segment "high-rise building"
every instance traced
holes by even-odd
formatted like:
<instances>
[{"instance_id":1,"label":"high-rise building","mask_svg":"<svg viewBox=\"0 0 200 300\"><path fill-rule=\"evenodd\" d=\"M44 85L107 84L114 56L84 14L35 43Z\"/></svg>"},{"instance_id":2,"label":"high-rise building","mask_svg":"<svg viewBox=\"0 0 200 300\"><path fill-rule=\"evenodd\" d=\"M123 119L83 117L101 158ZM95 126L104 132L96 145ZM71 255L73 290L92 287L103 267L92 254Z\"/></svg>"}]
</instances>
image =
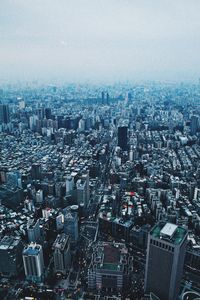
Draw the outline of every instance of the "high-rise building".
<instances>
[{"instance_id":1,"label":"high-rise building","mask_svg":"<svg viewBox=\"0 0 200 300\"><path fill-rule=\"evenodd\" d=\"M101 101L104 106L105 100L105 94L102 90L101 97Z\"/></svg>"},{"instance_id":2,"label":"high-rise building","mask_svg":"<svg viewBox=\"0 0 200 300\"><path fill-rule=\"evenodd\" d=\"M37 180L41 179L41 166L40 164L36 164L36 163L32 165L31 169L31 173L32 179Z\"/></svg>"},{"instance_id":3,"label":"high-rise building","mask_svg":"<svg viewBox=\"0 0 200 300\"><path fill-rule=\"evenodd\" d=\"M10 121L9 106L4 104L0 104L0 124L8 124Z\"/></svg>"},{"instance_id":4,"label":"high-rise building","mask_svg":"<svg viewBox=\"0 0 200 300\"><path fill-rule=\"evenodd\" d=\"M36 192L36 203L38 204L42 204L43 202L43 191L44 190L40 189Z\"/></svg>"},{"instance_id":5,"label":"high-rise building","mask_svg":"<svg viewBox=\"0 0 200 300\"><path fill-rule=\"evenodd\" d=\"M41 282L43 278L44 272L44 263L42 246L34 243L32 243L23 249L23 261L26 278L28 280L35 282Z\"/></svg>"},{"instance_id":6,"label":"high-rise building","mask_svg":"<svg viewBox=\"0 0 200 300\"><path fill-rule=\"evenodd\" d=\"M22 268L22 257L23 245L21 240L19 237L5 236L4 236L2 240L0 242L0 272L3 276L7 277L16 276L18 275Z\"/></svg>"},{"instance_id":7,"label":"high-rise building","mask_svg":"<svg viewBox=\"0 0 200 300\"><path fill-rule=\"evenodd\" d=\"M11 171L6 174L7 184L8 187L10 188L14 188L21 187L19 188L23 187L20 185L22 185L21 180L21 175L19 171L17 170L13 171Z\"/></svg>"},{"instance_id":8,"label":"high-rise building","mask_svg":"<svg viewBox=\"0 0 200 300\"><path fill-rule=\"evenodd\" d=\"M51 119L51 108L45 108L45 115L46 119Z\"/></svg>"},{"instance_id":9,"label":"high-rise building","mask_svg":"<svg viewBox=\"0 0 200 300\"><path fill-rule=\"evenodd\" d=\"M199 120L198 116L194 115L191 117L191 123L190 128L192 136L193 135L195 135L198 129L199 124Z\"/></svg>"},{"instance_id":10,"label":"high-rise building","mask_svg":"<svg viewBox=\"0 0 200 300\"><path fill-rule=\"evenodd\" d=\"M109 93L107 91L106 96L106 104L109 105Z\"/></svg>"},{"instance_id":11,"label":"high-rise building","mask_svg":"<svg viewBox=\"0 0 200 300\"><path fill-rule=\"evenodd\" d=\"M71 259L70 248L70 240L69 236L63 233L61 234L59 234L54 242L52 247L53 251L54 265L54 272L56 273L60 273L65 275L67 270L69 270L70 266Z\"/></svg>"},{"instance_id":12,"label":"high-rise building","mask_svg":"<svg viewBox=\"0 0 200 300\"><path fill-rule=\"evenodd\" d=\"M70 240L73 242L76 242L78 239L78 207L77 205L73 205L68 208L67 209L64 218L64 232L65 234L70 236Z\"/></svg>"},{"instance_id":13,"label":"high-rise building","mask_svg":"<svg viewBox=\"0 0 200 300\"><path fill-rule=\"evenodd\" d=\"M71 195L74 187L74 178L70 175L68 175L66 179L66 195Z\"/></svg>"},{"instance_id":14,"label":"high-rise building","mask_svg":"<svg viewBox=\"0 0 200 300\"><path fill-rule=\"evenodd\" d=\"M187 230L180 226L174 224L163 222L158 222L149 233L148 237L147 258L146 262L145 279L145 292L154 294L158 297L163 300L176 300L179 293L180 285L183 269L185 255L187 243Z\"/></svg>"},{"instance_id":15,"label":"high-rise building","mask_svg":"<svg viewBox=\"0 0 200 300\"><path fill-rule=\"evenodd\" d=\"M84 174L80 177L82 178L78 180L76 184L77 190L77 202L78 204L83 203L86 208L88 204L90 199L89 179L89 174L87 173L88 174Z\"/></svg>"},{"instance_id":16,"label":"high-rise building","mask_svg":"<svg viewBox=\"0 0 200 300\"><path fill-rule=\"evenodd\" d=\"M41 242L41 234L40 223L39 219L37 220L31 219L28 221L27 228L27 233L29 242L35 242L33 243Z\"/></svg>"},{"instance_id":17,"label":"high-rise building","mask_svg":"<svg viewBox=\"0 0 200 300\"><path fill-rule=\"evenodd\" d=\"M123 127L118 127L118 145L123 151L127 151L128 149L128 127L126 126L121 126Z\"/></svg>"}]
</instances>

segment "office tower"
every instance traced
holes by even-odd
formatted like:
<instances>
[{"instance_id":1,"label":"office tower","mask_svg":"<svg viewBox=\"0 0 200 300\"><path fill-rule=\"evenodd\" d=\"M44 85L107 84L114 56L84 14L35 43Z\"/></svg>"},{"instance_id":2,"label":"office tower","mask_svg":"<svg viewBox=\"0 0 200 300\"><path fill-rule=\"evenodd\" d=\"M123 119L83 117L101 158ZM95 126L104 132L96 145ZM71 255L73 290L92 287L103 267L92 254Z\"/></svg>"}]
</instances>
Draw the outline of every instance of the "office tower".
<instances>
[{"instance_id":1,"label":"office tower","mask_svg":"<svg viewBox=\"0 0 200 300\"><path fill-rule=\"evenodd\" d=\"M70 240L69 236L63 233L61 234L59 234L53 244L52 248L53 252L54 266L54 272L56 273L60 273L64 275L66 274L67 270L69 270L70 266L71 259L70 250Z\"/></svg>"},{"instance_id":2,"label":"office tower","mask_svg":"<svg viewBox=\"0 0 200 300\"><path fill-rule=\"evenodd\" d=\"M145 279L145 293L154 293L158 297L163 300L176 300L179 292L181 279L182 275L185 255L187 243L187 232L185 228L170 223L162 222L158 222L149 233L148 237L147 258L146 262Z\"/></svg>"},{"instance_id":3,"label":"office tower","mask_svg":"<svg viewBox=\"0 0 200 300\"><path fill-rule=\"evenodd\" d=\"M89 180L89 174L87 173L88 174L84 174L80 177L82 178L78 180L76 185L77 189L77 203L80 204L80 203L84 203L84 205L86 208L88 204L90 199L90 195Z\"/></svg>"},{"instance_id":4,"label":"office tower","mask_svg":"<svg viewBox=\"0 0 200 300\"><path fill-rule=\"evenodd\" d=\"M45 115L46 119L51 119L51 108L45 108Z\"/></svg>"},{"instance_id":5,"label":"office tower","mask_svg":"<svg viewBox=\"0 0 200 300\"><path fill-rule=\"evenodd\" d=\"M105 93L103 91L101 94L101 101L104 106L105 100Z\"/></svg>"},{"instance_id":6,"label":"office tower","mask_svg":"<svg viewBox=\"0 0 200 300\"><path fill-rule=\"evenodd\" d=\"M73 205L69 207L68 207L65 213L64 220L64 232L65 234L70 236L70 240L73 242L76 242L78 239L78 207L77 205Z\"/></svg>"},{"instance_id":7,"label":"office tower","mask_svg":"<svg viewBox=\"0 0 200 300\"><path fill-rule=\"evenodd\" d=\"M4 104L0 104L0 124L8 124L10 121L9 106Z\"/></svg>"},{"instance_id":8,"label":"office tower","mask_svg":"<svg viewBox=\"0 0 200 300\"><path fill-rule=\"evenodd\" d=\"M106 104L109 105L109 93L107 91L106 96Z\"/></svg>"},{"instance_id":9,"label":"office tower","mask_svg":"<svg viewBox=\"0 0 200 300\"><path fill-rule=\"evenodd\" d=\"M74 187L74 178L70 175L68 175L66 179L66 195L71 195Z\"/></svg>"},{"instance_id":10,"label":"office tower","mask_svg":"<svg viewBox=\"0 0 200 300\"><path fill-rule=\"evenodd\" d=\"M126 126L121 126L123 127L118 127L118 146L124 151L128 150L128 137L127 135L128 131L128 127Z\"/></svg>"},{"instance_id":11,"label":"office tower","mask_svg":"<svg viewBox=\"0 0 200 300\"><path fill-rule=\"evenodd\" d=\"M86 125L86 123L84 119L80 119L78 124L78 128L80 132L81 132L85 131Z\"/></svg>"},{"instance_id":12,"label":"office tower","mask_svg":"<svg viewBox=\"0 0 200 300\"><path fill-rule=\"evenodd\" d=\"M109 291L119 291L129 286L130 282L130 276L133 269L133 261L132 257L130 257L125 244L119 243L114 243L116 244L105 242L100 242L93 246L93 253L91 263L88 272L88 288L94 290L102 290L106 292Z\"/></svg>"},{"instance_id":13,"label":"office tower","mask_svg":"<svg viewBox=\"0 0 200 300\"><path fill-rule=\"evenodd\" d=\"M6 176L7 182L7 186L10 188L14 188L21 187L19 188L23 187L21 185L21 175L19 171L11 171L7 173Z\"/></svg>"},{"instance_id":14,"label":"office tower","mask_svg":"<svg viewBox=\"0 0 200 300\"><path fill-rule=\"evenodd\" d=\"M36 192L36 203L38 204L42 204L43 202L43 191L44 190L40 189Z\"/></svg>"},{"instance_id":15,"label":"office tower","mask_svg":"<svg viewBox=\"0 0 200 300\"><path fill-rule=\"evenodd\" d=\"M33 180L37 180L41 179L41 165L36 163L32 165L31 170L31 175Z\"/></svg>"},{"instance_id":16,"label":"office tower","mask_svg":"<svg viewBox=\"0 0 200 300\"><path fill-rule=\"evenodd\" d=\"M26 278L28 280L35 282L41 282L43 278L44 270L44 263L42 246L34 243L31 243L31 244L25 247L23 251L23 261Z\"/></svg>"},{"instance_id":17,"label":"office tower","mask_svg":"<svg viewBox=\"0 0 200 300\"><path fill-rule=\"evenodd\" d=\"M2 240L0 242L0 273L5 277L18 276L22 268L22 257L23 245L20 238L18 237L8 236L4 236Z\"/></svg>"},{"instance_id":18,"label":"office tower","mask_svg":"<svg viewBox=\"0 0 200 300\"><path fill-rule=\"evenodd\" d=\"M37 115L40 121L41 120L44 118L45 114L44 108L39 108L37 111Z\"/></svg>"},{"instance_id":19,"label":"office tower","mask_svg":"<svg viewBox=\"0 0 200 300\"><path fill-rule=\"evenodd\" d=\"M198 116L194 115L191 117L191 123L190 128L192 136L193 135L195 135L198 129L199 124L199 120Z\"/></svg>"},{"instance_id":20,"label":"office tower","mask_svg":"<svg viewBox=\"0 0 200 300\"><path fill-rule=\"evenodd\" d=\"M39 218L38 220L30 219L28 222L27 226L27 230L28 240L30 242L35 242L33 243L40 242L41 242L41 232Z\"/></svg>"}]
</instances>

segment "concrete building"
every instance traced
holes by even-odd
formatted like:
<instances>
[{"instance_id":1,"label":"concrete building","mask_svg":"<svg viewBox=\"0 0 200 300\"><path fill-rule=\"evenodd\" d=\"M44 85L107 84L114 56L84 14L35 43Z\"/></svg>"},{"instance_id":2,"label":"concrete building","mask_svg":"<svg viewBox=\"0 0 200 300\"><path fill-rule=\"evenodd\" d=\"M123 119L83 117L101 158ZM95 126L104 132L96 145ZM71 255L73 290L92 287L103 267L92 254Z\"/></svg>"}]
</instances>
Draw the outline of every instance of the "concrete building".
<instances>
[{"instance_id":1,"label":"concrete building","mask_svg":"<svg viewBox=\"0 0 200 300\"><path fill-rule=\"evenodd\" d=\"M94 289L107 291L112 292L116 291L120 291L130 285L130 274L133 270L133 259L129 256L128 251L124 244L118 243L115 244L106 242L104 243L100 242L95 245L90 266L88 272L88 285L89 289L93 290Z\"/></svg>"},{"instance_id":2,"label":"concrete building","mask_svg":"<svg viewBox=\"0 0 200 300\"><path fill-rule=\"evenodd\" d=\"M0 272L3 276L7 277L16 276L18 275L22 268L22 257L23 245L20 238L18 237L8 236L4 236L2 240L0 242Z\"/></svg>"},{"instance_id":3,"label":"concrete building","mask_svg":"<svg viewBox=\"0 0 200 300\"><path fill-rule=\"evenodd\" d=\"M58 235L52 246L53 251L54 265L54 272L56 273L60 273L64 275L66 274L67 270L69 270L71 261L70 246L70 240L69 236L63 233L59 235Z\"/></svg>"},{"instance_id":4,"label":"concrete building","mask_svg":"<svg viewBox=\"0 0 200 300\"><path fill-rule=\"evenodd\" d=\"M171 223L159 222L150 232L148 237L147 258L146 262L145 279L145 293L153 293L161 299L164 300L176 300L179 293L180 285L183 269L187 243L187 230L184 228Z\"/></svg>"},{"instance_id":5,"label":"concrete building","mask_svg":"<svg viewBox=\"0 0 200 300\"><path fill-rule=\"evenodd\" d=\"M38 220L30 219L27 225L27 229L28 241L30 242L34 242L34 243L42 241L41 240L41 232L39 218Z\"/></svg>"},{"instance_id":6,"label":"concrete building","mask_svg":"<svg viewBox=\"0 0 200 300\"><path fill-rule=\"evenodd\" d=\"M43 278L44 274L44 263L42 246L35 243L31 243L31 244L24 248L23 253L23 261L25 273L27 280L29 280L35 282L41 282Z\"/></svg>"},{"instance_id":7,"label":"concrete building","mask_svg":"<svg viewBox=\"0 0 200 300\"><path fill-rule=\"evenodd\" d=\"M76 205L71 205L67 210L64 217L64 232L65 234L70 236L70 240L73 242L76 242L78 239L78 206Z\"/></svg>"},{"instance_id":8,"label":"concrete building","mask_svg":"<svg viewBox=\"0 0 200 300\"><path fill-rule=\"evenodd\" d=\"M90 199L89 179L89 174L84 174L80 177L82 178L78 180L76 184L77 190L77 202L78 204L83 203L86 208L88 204Z\"/></svg>"}]
</instances>

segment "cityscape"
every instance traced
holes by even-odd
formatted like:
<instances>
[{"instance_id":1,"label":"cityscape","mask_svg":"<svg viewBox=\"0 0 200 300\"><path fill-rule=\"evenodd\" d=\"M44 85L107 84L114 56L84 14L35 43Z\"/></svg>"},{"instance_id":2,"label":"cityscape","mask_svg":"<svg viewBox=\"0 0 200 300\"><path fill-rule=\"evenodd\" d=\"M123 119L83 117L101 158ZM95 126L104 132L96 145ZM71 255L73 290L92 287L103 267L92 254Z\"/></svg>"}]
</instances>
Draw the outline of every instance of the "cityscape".
<instances>
[{"instance_id":1,"label":"cityscape","mask_svg":"<svg viewBox=\"0 0 200 300\"><path fill-rule=\"evenodd\" d=\"M0 282L1 299L164 299L191 299L183 297L188 294L199 298L200 286L200 147L199 141L200 85L176 85L152 84L132 86L118 83L112 86L100 86L70 85L63 87L50 86L39 88L30 88L18 89L8 87L1 91L0 118L1 128L0 193L1 204L0 211L0 228L1 232L0 251L1 255L0 266L1 277Z\"/></svg>"},{"instance_id":2,"label":"cityscape","mask_svg":"<svg viewBox=\"0 0 200 300\"><path fill-rule=\"evenodd\" d=\"M200 2L196 0L156 0L152 1L140 0L0 0L0 7L0 300L200 300L200 62L199 58L200 48Z\"/></svg>"}]
</instances>

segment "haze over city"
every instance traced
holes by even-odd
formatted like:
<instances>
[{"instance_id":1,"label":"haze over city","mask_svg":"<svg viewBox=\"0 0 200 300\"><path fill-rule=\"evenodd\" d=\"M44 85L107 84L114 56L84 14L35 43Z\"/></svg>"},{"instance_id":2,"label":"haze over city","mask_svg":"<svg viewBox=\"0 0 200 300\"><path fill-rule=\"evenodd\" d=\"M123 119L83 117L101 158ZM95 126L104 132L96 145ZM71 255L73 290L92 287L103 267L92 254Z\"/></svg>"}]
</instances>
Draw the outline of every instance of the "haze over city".
<instances>
[{"instance_id":1,"label":"haze over city","mask_svg":"<svg viewBox=\"0 0 200 300\"><path fill-rule=\"evenodd\" d=\"M199 16L200 4L199 0L168 0L141 1L117 0L78 0L57 1L49 0L40 1L36 0L0 0L0 57L1 81L32 80L38 79L43 80L61 79L68 81L88 81L145 80L178 81L187 80L196 81L200 73L200 62L199 58L200 44L199 34L200 30L200 20Z\"/></svg>"}]
</instances>

